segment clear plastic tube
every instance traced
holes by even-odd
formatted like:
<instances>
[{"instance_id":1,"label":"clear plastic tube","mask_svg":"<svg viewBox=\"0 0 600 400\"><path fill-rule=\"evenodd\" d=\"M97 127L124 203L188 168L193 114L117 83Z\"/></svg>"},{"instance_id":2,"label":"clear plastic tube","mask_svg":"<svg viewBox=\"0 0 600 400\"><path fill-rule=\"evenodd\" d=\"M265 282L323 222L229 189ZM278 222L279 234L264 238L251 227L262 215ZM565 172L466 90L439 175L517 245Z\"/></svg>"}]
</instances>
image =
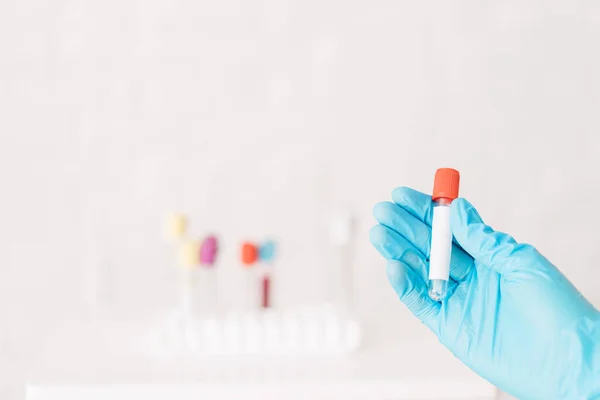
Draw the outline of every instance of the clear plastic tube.
<instances>
[{"instance_id":1,"label":"clear plastic tube","mask_svg":"<svg viewBox=\"0 0 600 400\"><path fill-rule=\"evenodd\" d=\"M432 233L430 257L430 262L428 292L431 299L438 301L446 300L448 288L449 272L452 243L452 235L450 227L450 201L446 199L440 199L435 201L432 224Z\"/></svg>"},{"instance_id":2,"label":"clear plastic tube","mask_svg":"<svg viewBox=\"0 0 600 400\"><path fill-rule=\"evenodd\" d=\"M450 223L450 206L453 200L458 197L460 179L460 175L457 170L449 168L441 168L436 171L432 199L434 207L433 209L432 230L430 251L428 285L428 293L430 298L436 301L442 301L446 299L448 295L448 287L452 247L452 233Z\"/></svg>"}]
</instances>

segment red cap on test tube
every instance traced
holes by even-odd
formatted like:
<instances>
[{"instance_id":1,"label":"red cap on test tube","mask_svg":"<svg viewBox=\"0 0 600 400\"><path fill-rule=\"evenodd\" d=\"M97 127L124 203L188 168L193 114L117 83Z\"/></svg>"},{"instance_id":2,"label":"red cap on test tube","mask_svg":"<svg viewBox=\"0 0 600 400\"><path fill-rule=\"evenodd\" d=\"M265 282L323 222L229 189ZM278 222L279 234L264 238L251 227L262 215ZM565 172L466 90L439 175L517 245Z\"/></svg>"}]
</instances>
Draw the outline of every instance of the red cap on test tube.
<instances>
[{"instance_id":1,"label":"red cap on test tube","mask_svg":"<svg viewBox=\"0 0 600 400\"><path fill-rule=\"evenodd\" d=\"M241 259L243 264L247 267L251 267L258 259L258 250L257 246L250 242L246 242L242 244L241 253Z\"/></svg>"},{"instance_id":2,"label":"red cap on test tube","mask_svg":"<svg viewBox=\"0 0 600 400\"><path fill-rule=\"evenodd\" d=\"M432 199L434 201L441 199L446 199L451 201L457 198L459 191L460 175L458 171L451 168L441 168L436 171L433 190Z\"/></svg>"}]
</instances>

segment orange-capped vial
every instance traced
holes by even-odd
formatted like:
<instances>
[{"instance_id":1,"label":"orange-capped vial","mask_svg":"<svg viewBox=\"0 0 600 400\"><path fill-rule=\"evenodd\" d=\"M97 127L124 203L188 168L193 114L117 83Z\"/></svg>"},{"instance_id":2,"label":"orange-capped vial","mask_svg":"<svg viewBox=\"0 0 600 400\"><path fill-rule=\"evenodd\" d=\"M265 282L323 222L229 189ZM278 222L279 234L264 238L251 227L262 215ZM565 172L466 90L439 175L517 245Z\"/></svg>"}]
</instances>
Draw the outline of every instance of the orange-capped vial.
<instances>
[{"instance_id":1,"label":"orange-capped vial","mask_svg":"<svg viewBox=\"0 0 600 400\"><path fill-rule=\"evenodd\" d=\"M452 247L452 233L450 223L450 205L452 201L458 197L459 191L460 175L457 170L449 168L441 168L436 171L432 196L433 205L432 234L431 239L429 273L428 291L430 298L436 301L442 301L446 299L448 290L449 273Z\"/></svg>"},{"instance_id":2,"label":"orange-capped vial","mask_svg":"<svg viewBox=\"0 0 600 400\"><path fill-rule=\"evenodd\" d=\"M259 252L257 246L250 242L246 242L242 244L241 253L241 259L243 264L247 267L251 266L257 261Z\"/></svg>"},{"instance_id":3,"label":"orange-capped vial","mask_svg":"<svg viewBox=\"0 0 600 400\"><path fill-rule=\"evenodd\" d=\"M450 168L441 168L436 171L434 182L434 186L432 196L432 200L435 201L442 199L448 200L450 202L458 197L459 191L460 175L457 170Z\"/></svg>"}]
</instances>

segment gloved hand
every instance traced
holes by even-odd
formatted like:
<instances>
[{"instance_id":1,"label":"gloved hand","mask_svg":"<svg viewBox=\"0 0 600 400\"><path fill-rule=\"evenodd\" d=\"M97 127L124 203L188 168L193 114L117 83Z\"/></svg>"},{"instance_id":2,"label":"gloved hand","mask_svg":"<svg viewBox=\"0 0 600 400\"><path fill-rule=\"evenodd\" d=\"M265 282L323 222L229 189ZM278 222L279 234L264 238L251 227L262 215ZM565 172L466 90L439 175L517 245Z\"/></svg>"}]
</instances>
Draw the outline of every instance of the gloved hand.
<instances>
[{"instance_id":1,"label":"gloved hand","mask_svg":"<svg viewBox=\"0 0 600 400\"><path fill-rule=\"evenodd\" d=\"M463 198L456 199L451 206L451 226L455 242L452 252L448 298L442 302L431 301L427 293L428 259L431 235L432 197L408 188L397 188L392 195L394 203L385 202L375 205L374 216L380 224L372 228L370 235L373 245L387 260L388 279L401 300L439 339L453 354L474 371L507 393L526 399L577 399L600 398L600 318L598 312L557 269L532 246L518 243L509 235L495 231L484 223L473 206Z\"/></svg>"}]
</instances>

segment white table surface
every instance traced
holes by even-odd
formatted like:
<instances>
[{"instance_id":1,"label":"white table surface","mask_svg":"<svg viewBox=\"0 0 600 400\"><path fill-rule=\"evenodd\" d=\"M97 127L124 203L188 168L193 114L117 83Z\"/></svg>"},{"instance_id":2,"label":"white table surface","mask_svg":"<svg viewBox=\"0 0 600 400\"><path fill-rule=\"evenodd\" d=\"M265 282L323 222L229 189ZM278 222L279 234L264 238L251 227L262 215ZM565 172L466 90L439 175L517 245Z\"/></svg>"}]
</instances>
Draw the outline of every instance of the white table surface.
<instances>
[{"instance_id":1,"label":"white table surface","mask_svg":"<svg viewBox=\"0 0 600 400\"><path fill-rule=\"evenodd\" d=\"M433 335L412 335L411 339L396 343L372 344L351 355L294 357L224 356L177 358L153 358L140 353L133 344L139 339L142 323L121 324L104 321L88 321L66 324L49 339L47 348L28 380L27 400L82 399L126 399L139 398L155 400L170 399L237 399L241 398L282 399L425 399L494 399L496 394L495 388L463 365L439 344Z\"/></svg>"},{"instance_id":2,"label":"white table surface","mask_svg":"<svg viewBox=\"0 0 600 400\"><path fill-rule=\"evenodd\" d=\"M78 399L97 400L114 399L177 400L200 399L320 399L324 400L333 399L445 399L482 400L494 398L494 393L482 386L471 386L467 388L460 385L446 385L442 388L438 388L434 385L423 385L419 383L395 382L371 382L308 383L296 384L283 383L239 384L228 385L216 384L173 385L158 384L105 386L96 385L78 386L44 386L30 385L27 390L27 400L73 400Z\"/></svg>"}]
</instances>

